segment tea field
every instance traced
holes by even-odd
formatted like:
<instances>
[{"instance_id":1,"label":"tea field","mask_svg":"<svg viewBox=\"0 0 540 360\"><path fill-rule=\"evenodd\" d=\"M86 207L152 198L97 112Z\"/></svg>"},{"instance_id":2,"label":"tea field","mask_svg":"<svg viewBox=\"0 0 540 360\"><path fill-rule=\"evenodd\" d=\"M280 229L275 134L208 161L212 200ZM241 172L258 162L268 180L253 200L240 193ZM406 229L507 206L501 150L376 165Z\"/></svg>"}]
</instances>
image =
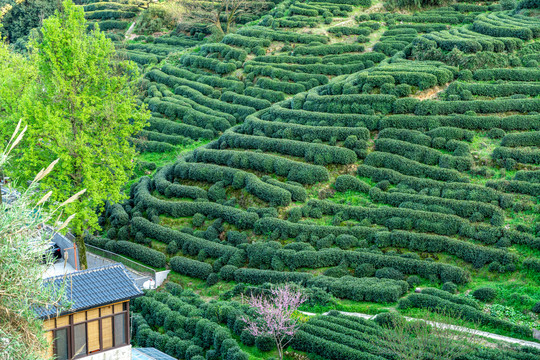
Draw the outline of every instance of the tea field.
<instances>
[{"instance_id":1,"label":"tea field","mask_svg":"<svg viewBox=\"0 0 540 360\"><path fill-rule=\"evenodd\" d=\"M524 0L510 7L508 2L456 2L414 11L395 11L372 0L273 0L259 14L239 19L237 28L218 41L203 27L179 26L170 33L145 34L132 29L145 10L133 2L84 2L86 18L99 24L115 42L119 55L137 63L143 73L140 100L152 113L147 127L131 140L141 153L127 202L109 205L99 220L104 232L88 237L86 243L118 253L157 269L170 269L168 291L155 292L135 301L136 342L153 345L176 357L189 359L266 359L273 356L272 347L245 334L237 318L250 310L239 303L240 295L274 284L295 283L311 297L302 310L320 313L333 309L366 313L397 312L411 316L439 312L484 330L533 341L533 329L540 329L540 73L540 20L537 1ZM292 342L290 350L310 359L392 359L377 336L383 329L373 321L336 314L310 318ZM540 355L532 350L494 350L487 345L462 359L534 359Z\"/></svg>"}]
</instances>

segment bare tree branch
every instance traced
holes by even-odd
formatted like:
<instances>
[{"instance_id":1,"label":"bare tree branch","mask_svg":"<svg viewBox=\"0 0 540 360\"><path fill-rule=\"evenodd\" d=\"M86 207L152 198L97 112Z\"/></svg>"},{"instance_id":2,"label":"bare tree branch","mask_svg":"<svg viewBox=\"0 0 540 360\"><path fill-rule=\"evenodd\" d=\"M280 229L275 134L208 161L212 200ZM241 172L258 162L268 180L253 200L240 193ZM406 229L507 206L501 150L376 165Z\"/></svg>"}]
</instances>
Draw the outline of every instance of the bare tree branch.
<instances>
[{"instance_id":1,"label":"bare tree branch","mask_svg":"<svg viewBox=\"0 0 540 360\"><path fill-rule=\"evenodd\" d=\"M218 0L214 1L198 0L178 0L179 5L185 9L183 21L204 24L215 29L218 33L225 34L230 32L241 16L249 14L258 14L265 10L270 6L266 1L252 0Z\"/></svg>"}]
</instances>

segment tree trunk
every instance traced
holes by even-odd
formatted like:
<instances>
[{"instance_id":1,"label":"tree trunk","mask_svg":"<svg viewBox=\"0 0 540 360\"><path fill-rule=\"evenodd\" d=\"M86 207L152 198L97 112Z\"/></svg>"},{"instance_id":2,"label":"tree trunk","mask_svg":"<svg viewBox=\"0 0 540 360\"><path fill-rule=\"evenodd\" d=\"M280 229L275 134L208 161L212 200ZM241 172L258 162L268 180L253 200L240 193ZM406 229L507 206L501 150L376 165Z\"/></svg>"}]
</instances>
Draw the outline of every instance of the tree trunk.
<instances>
[{"instance_id":1,"label":"tree trunk","mask_svg":"<svg viewBox=\"0 0 540 360\"><path fill-rule=\"evenodd\" d=\"M280 343L278 339L276 339L276 343L277 347L279 360L283 360L283 348L281 343Z\"/></svg>"},{"instance_id":2,"label":"tree trunk","mask_svg":"<svg viewBox=\"0 0 540 360\"><path fill-rule=\"evenodd\" d=\"M83 234L78 234L76 235L75 236L75 243L77 247L77 251L80 270L85 270L88 268L86 252L86 247L84 242L84 238Z\"/></svg>"}]
</instances>

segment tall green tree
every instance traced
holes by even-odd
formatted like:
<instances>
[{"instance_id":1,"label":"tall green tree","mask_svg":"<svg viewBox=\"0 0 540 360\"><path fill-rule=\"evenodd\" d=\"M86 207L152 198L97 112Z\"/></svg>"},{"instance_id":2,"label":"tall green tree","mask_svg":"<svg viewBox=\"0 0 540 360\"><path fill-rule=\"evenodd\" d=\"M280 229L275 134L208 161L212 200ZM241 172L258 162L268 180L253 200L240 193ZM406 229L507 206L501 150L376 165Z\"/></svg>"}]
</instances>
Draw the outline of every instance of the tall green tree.
<instances>
[{"instance_id":1,"label":"tall green tree","mask_svg":"<svg viewBox=\"0 0 540 360\"><path fill-rule=\"evenodd\" d=\"M19 118L17 114L20 103L20 98L29 84L33 82L36 76L35 67L30 63L26 57L9 50L8 46L0 41L0 144L6 143L10 137L9 131L15 128ZM2 165L0 165L0 180L3 179L3 172ZM0 196L0 203L3 201Z\"/></svg>"},{"instance_id":2,"label":"tall green tree","mask_svg":"<svg viewBox=\"0 0 540 360\"><path fill-rule=\"evenodd\" d=\"M61 0L0 0L0 8L6 8L5 14L1 21L3 26L0 30L0 33L12 44L19 40L24 38L29 35L30 31L41 26L44 19L54 14L55 11L61 7Z\"/></svg>"},{"instance_id":3,"label":"tall green tree","mask_svg":"<svg viewBox=\"0 0 540 360\"><path fill-rule=\"evenodd\" d=\"M138 75L137 69L133 63L118 61L112 42L98 29L88 33L87 25L82 8L75 6L71 0L65 0L61 11L43 22L41 38L33 41L30 59L36 66L36 79L27 88L19 103L20 116L28 126L28 133L14 163L18 173L23 179L30 179L35 171L59 158L55 177L42 180L41 187L45 190L53 190L53 201L62 202L75 193L87 189L78 199L65 207L64 214L73 218L69 229L75 234L80 263L84 269L87 263L83 236L85 232L99 229L97 213L102 210L106 201L117 202L124 199L122 188L131 176L136 152L128 139L144 127L149 116L148 112L137 104L135 81Z\"/></svg>"}]
</instances>

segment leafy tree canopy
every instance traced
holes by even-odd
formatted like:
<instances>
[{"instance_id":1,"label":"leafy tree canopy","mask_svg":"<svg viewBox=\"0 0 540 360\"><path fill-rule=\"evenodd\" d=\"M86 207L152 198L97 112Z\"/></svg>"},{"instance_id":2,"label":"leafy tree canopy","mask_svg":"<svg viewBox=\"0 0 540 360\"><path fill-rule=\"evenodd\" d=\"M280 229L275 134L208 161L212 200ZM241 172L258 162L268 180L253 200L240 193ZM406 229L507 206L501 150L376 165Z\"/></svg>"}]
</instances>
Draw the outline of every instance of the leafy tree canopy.
<instances>
[{"instance_id":1,"label":"leafy tree canopy","mask_svg":"<svg viewBox=\"0 0 540 360\"><path fill-rule=\"evenodd\" d=\"M0 89L0 93L5 92L13 97L6 104L15 108L10 119L13 123L20 117L29 127L28 133L14 160L15 174L19 179L29 180L35 173L58 158L56 177L44 179L41 184L43 190L53 190L52 201L63 202L72 195L86 188L86 193L65 207L65 216L72 216L71 229L77 236L81 264L86 265L83 236L85 230L98 230L97 211L103 209L105 201L118 202L124 198L122 188L131 176L135 151L128 139L145 126L148 112L137 104L134 80L138 77L137 68L131 63L117 61L113 44L98 28L87 34L87 26L82 8L75 6L71 0L63 2L63 10L43 22L42 37L32 41L32 52L29 57L31 83L26 84L23 95Z\"/></svg>"}]
</instances>

